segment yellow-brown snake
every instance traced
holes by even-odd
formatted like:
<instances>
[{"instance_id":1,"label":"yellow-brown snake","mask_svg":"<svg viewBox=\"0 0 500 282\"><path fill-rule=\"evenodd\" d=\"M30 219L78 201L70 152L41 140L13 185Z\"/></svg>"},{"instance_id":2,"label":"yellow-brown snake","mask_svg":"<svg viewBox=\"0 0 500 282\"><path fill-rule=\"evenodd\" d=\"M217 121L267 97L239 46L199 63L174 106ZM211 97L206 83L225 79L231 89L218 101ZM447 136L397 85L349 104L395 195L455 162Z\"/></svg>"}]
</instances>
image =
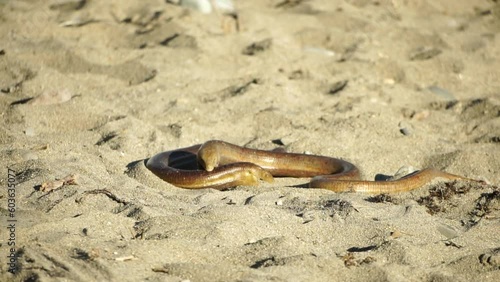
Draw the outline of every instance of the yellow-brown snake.
<instances>
[{"instance_id":1,"label":"yellow-brown snake","mask_svg":"<svg viewBox=\"0 0 500 282\"><path fill-rule=\"evenodd\" d=\"M353 164L339 159L323 156L251 149L238 146L223 141L211 140L206 143L160 153L150 158L146 163L146 167L162 179L178 187L194 189L209 188L224 189L241 185L257 185L260 180L272 182L273 176L282 177L312 177L308 187L313 188L321 188L339 192L390 193L409 191L421 187L435 178L442 178L448 180L472 180L467 178L428 168L406 176L400 179L391 181L361 181L359 171Z\"/></svg>"}]
</instances>

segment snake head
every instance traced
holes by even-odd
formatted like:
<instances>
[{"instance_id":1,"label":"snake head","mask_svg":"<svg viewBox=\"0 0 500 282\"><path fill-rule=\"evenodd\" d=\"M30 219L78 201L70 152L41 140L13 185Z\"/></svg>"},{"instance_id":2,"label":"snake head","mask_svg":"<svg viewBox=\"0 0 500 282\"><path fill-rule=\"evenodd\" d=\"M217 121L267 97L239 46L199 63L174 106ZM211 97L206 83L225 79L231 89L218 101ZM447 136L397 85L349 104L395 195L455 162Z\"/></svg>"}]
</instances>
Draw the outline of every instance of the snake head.
<instances>
[{"instance_id":1,"label":"snake head","mask_svg":"<svg viewBox=\"0 0 500 282\"><path fill-rule=\"evenodd\" d=\"M266 182L271 183L275 180L274 179L270 172L260 167L258 168L253 170L252 169L250 173L258 180L262 180Z\"/></svg>"},{"instance_id":2,"label":"snake head","mask_svg":"<svg viewBox=\"0 0 500 282\"><path fill-rule=\"evenodd\" d=\"M248 168L243 170L238 174L237 179L235 184L238 185L250 185L248 186L258 185L259 181L262 180L271 184L274 180L273 176L269 172L264 169L260 167L255 165L254 167Z\"/></svg>"},{"instance_id":3,"label":"snake head","mask_svg":"<svg viewBox=\"0 0 500 282\"><path fill-rule=\"evenodd\" d=\"M206 144L202 145L198 152L197 156L198 162L206 171L211 171L219 165L220 161L220 155L216 147L210 146L206 146L204 145Z\"/></svg>"}]
</instances>

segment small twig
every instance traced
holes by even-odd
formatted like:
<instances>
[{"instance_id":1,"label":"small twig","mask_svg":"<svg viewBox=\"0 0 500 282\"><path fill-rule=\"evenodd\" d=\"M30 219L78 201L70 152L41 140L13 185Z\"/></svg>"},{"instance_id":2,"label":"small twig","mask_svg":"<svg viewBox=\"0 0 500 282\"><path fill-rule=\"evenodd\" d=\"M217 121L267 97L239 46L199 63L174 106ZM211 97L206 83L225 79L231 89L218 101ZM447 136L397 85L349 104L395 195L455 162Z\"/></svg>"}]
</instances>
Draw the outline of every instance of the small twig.
<instances>
[{"instance_id":1,"label":"small twig","mask_svg":"<svg viewBox=\"0 0 500 282\"><path fill-rule=\"evenodd\" d=\"M133 260L137 260L137 258L135 256L131 255L127 256L119 257L115 258L116 261L124 261Z\"/></svg>"},{"instance_id":2,"label":"small twig","mask_svg":"<svg viewBox=\"0 0 500 282\"><path fill-rule=\"evenodd\" d=\"M86 195L94 194L93 195L99 194L103 194L105 195L112 200L118 203L127 205L129 202L121 199L106 189L97 189L95 190L85 191L80 198L79 198L75 200L77 203L81 203Z\"/></svg>"}]
</instances>

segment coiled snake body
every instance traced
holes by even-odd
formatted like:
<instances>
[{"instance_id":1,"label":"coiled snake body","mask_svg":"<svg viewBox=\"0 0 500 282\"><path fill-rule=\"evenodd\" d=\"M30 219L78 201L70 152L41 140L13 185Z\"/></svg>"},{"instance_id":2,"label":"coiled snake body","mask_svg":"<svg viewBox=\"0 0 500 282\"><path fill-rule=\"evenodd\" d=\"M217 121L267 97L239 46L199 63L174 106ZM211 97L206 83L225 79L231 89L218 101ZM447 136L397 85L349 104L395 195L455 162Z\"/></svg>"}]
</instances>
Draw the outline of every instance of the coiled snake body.
<instances>
[{"instance_id":1,"label":"coiled snake body","mask_svg":"<svg viewBox=\"0 0 500 282\"><path fill-rule=\"evenodd\" d=\"M209 188L224 189L241 185L257 185L260 180L272 182L274 177L313 177L307 186L311 188L321 188L339 192L352 192L385 193L409 191L421 187L435 178L442 178L448 180L472 180L467 178L428 168L406 176L400 179L391 181L366 181L360 180L360 173L356 166L344 160L323 156L251 149L242 147L222 141L212 140L206 143L160 153L150 158L145 166L156 175L166 181L178 187L194 189Z\"/></svg>"}]
</instances>

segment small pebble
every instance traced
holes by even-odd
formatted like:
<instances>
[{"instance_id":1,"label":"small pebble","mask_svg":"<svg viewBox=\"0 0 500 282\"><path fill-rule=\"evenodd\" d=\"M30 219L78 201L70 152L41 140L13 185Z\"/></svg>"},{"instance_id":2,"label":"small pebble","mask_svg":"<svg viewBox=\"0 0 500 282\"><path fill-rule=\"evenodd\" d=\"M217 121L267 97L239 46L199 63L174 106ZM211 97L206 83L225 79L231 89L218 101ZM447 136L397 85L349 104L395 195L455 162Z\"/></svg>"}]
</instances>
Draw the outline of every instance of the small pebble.
<instances>
[{"instance_id":1,"label":"small pebble","mask_svg":"<svg viewBox=\"0 0 500 282\"><path fill-rule=\"evenodd\" d=\"M430 59L442 53L443 52L439 49L432 47L419 47L412 51L409 56L409 59L413 61L426 60Z\"/></svg>"},{"instance_id":2,"label":"small pebble","mask_svg":"<svg viewBox=\"0 0 500 282\"><path fill-rule=\"evenodd\" d=\"M400 133L401 133L406 136L408 136L412 134L412 128L411 124L408 123L404 121L402 121L398 124Z\"/></svg>"},{"instance_id":3,"label":"small pebble","mask_svg":"<svg viewBox=\"0 0 500 282\"><path fill-rule=\"evenodd\" d=\"M391 78L387 78L383 80L384 84L390 85L394 85L395 84L395 80Z\"/></svg>"},{"instance_id":4,"label":"small pebble","mask_svg":"<svg viewBox=\"0 0 500 282\"><path fill-rule=\"evenodd\" d=\"M403 233L401 231L397 230L396 230L392 232L391 232L390 236L392 237L390 238L396 239L400 237L402 237Z\"/></svg>"},{"instance_id":5,"label":"small pebble","mask_svg":"<svg viewBox=\"0 0 500 282\"><path fill-rule=\"evenodd\" d=\"M233 13L235 12L235 8L231 0L215 0L213 2L217 10L229 13Z\"/></svg>"},{"instance_id":6,"label":"small pebble","mask_svg":"<svg viewBox=\"0 0 500 282\"><path fill-rule=\"evenodd\" d=\"M313 221L316 217L313 211L307 211L302 214L302 217L304 221L303 223L307 223Z\"/></svg>"},{"instance_id":7,"label":"small pebble","mask_svg":"<svg viewBox=\"0 0 500 282\"><path fill-rule=\"evenodd\" d=\"M455 101L457 100L452 93L451 93L445 89L441 88L437 86L431 86L427 87L427 91L428 90L434 94L446 100L447 101Z\"/></svg>"},{"instance_id":8,"label":"small pebble","mask_svg":"<svg viewBox=\"0 0 500 282\"><path fill-rule=\"evenodd\" d=\"M329 86L328 94L332 95L337 93L341 91L347 86L348 82L348 80L340 80L342 81L338 81Z\"/></svg>"},{"instance_id":9,"label":"small pebble","mask_svg":"<svg viewBox=\"0 0 500 282\"><path fill-rule=\"evenodd\" d=\"M80 9L84 7L86 3L86 0L58 0L49 6L49 9L53 10L64 11L69 11L76 10Z\"/></svg>"},{"instance_id":10,"label":"small pebble","mask_svg":"<svg viewBox=\"0 0 500 282\"><path fill-rule=\"evenodd\" d=\"M411 118L415 120L419 120L417 121L423 120L429 117L430 115L430 111L428 110L424 110L420 112L418 112L413 114Z\"/></svg>"},{"instance_id":11,"label":"small pebble","mask_svg":"<svg viewBox=\"0 0 500 282\"><path fill-rule=\"evenodd\" d=\"M283 201L280 199L278 200L274 203L278 206L282 206L283 205Z\"/></svg>"},{"instance_id":12,"label":"small pebble","mask_svg":"<svg viewBox=\"0 0 500 282\"><path fill-rule=\"evenodd\" d=\"M335 52L327 49L315 47L304 47L303 50L306 53L316 54L323 55L328 57L332 57L336 55Z\"/></svg>"},{"instance_id":13,"label":"small pebble","mask_svg":"<svg viewBox=\"0 0 500 282\"><path fill-rule=\"evenodd\" d=\"M412 173L413 173L417 171L418 170L411 166L403 166L391 177L387 180L396 180L401 178Z\"/></svg>"},{"instance_id":14,"label":"small pebble","mask_svg":"<svg viewBox=\"0 0 500 282\"><path fill-rule=\"evenodd\" d=\"M33 128L29 127L30 128L26 128L24 132L26 136L27 136L31 137L35 135L35 130Z\"/></svg>"},{"instance_id":15,"label":"small pebble","mask_svg":"<svg viewBox=\"0 0 500 282\"><path fill-rule=\"evenodd\" d=\"M181 0L180 2L180 6L191 9L196 10L202 13L208 14L212 12L212 6L209 0Z\"/></svg>"},{"instance_id":16,"label":"small pebble","mask_svg":"<svg viewBox=\"0 0 500 282\"><path fill-rule=\"evenodd\" d=\"M403 135L407 136L411 134L410 130L407 128L401 128L400 131Z\"/></svg>"},{"instance_id":17,"label":"small pebble","mask_svg":"<svg viewBox=\"0 0 500 282\"><path fill-rule=\"evenodd\" d=\"M453 227L442 224L438 226L437 229L440 233L448 239L452 239L458 237L459 234L458 233Z\"/></svg>"},{"instance_id":18,"label":"small pebble","mask_svg":"<svg viewBox=\"0 0 500 282\"><path fill-rule=\"evenodd\" d=\"M271 38L268 38L257 42L255 42L249 45L243 49L242 54L250 56L257 55L255 54L261 53L271 48L273 42Z\"/></svg>"},{"instance_id":19,"label":"small pebble","mask_svg":"<svg viewBox=\"0 0 500 282\"><path fill-rule=\"evenodd\" d=\"M65 27L77 27L85 25L89 23L95 22L95 20L87 13L76 13L78 14L73 14L70 18L60 23L60 26Z\"/></svg>"},{"instance_id":20,"label":"small pebble","mask_svg":"<svg viewBox=\"0 0 500 282\"><path fill-rule=\"evenodd\" d=\"M58 104L66 102L70 100L73 96L72 92L70 90L66 89L59 89L55 90L46 90L39 95L28 101L27 104L34 105L47 105Z\"/></svg>"},{"instance_id":21,"label":"small pebble","mask_svg":"<svg viewBox=\"0 0 500 282\"><path fill-rule=\"evenodd\" d=\"M183 7L188 8L199 11L199 12L207 14L211 13L215 9L224 12L231 13L235 12L234 6L231 0L212 0L214 1L208 0L181 0L179 4Z\"/></svg>"},{"instance_id":22,"label":"small pebble","mask_svg":"<svg viewBox=\"0 0 500 282\"><path fill-rule=\"evenodd\" d=\"M38 158L37 154L33 152L27 152L22 155L23 160L27 161L32 160L37 160Z\"/></svg>"}]
</instances>

